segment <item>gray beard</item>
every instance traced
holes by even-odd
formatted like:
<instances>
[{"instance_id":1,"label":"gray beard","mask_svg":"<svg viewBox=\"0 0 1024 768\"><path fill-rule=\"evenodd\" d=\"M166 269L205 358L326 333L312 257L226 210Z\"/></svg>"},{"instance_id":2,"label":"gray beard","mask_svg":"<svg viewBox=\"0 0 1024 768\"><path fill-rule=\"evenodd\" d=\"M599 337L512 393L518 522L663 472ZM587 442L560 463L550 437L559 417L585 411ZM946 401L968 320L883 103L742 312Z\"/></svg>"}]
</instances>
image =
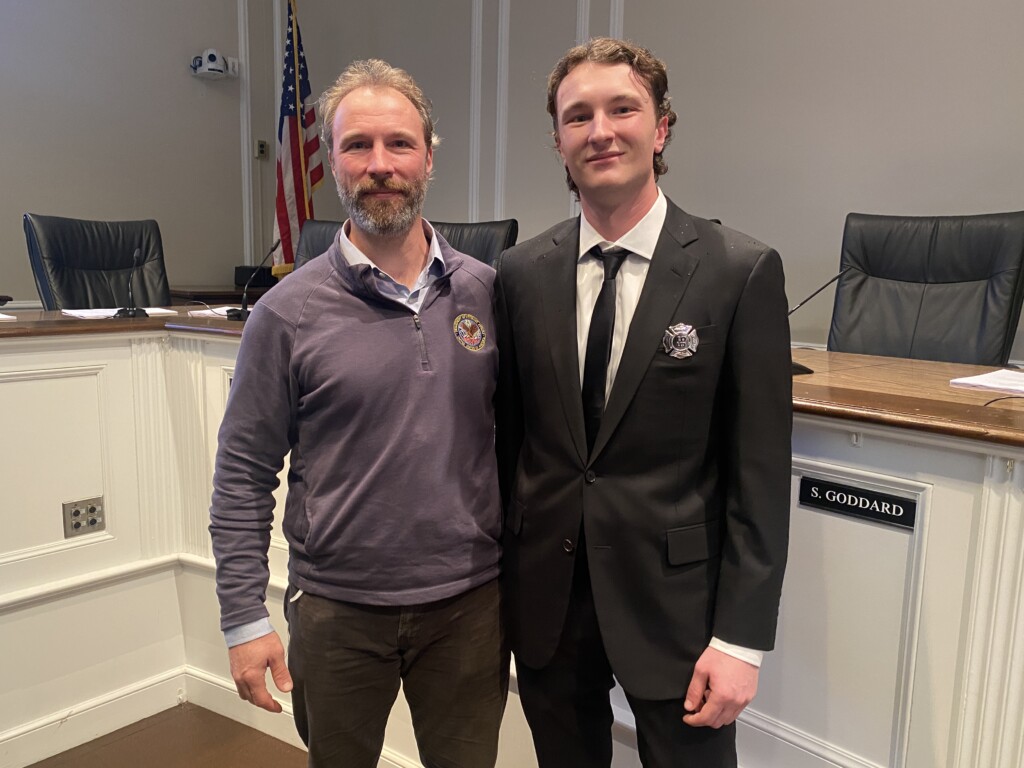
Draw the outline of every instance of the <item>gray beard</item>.
<instances>
[{"instance_id":1,"label":"gray beard","mask_svg":"<svg viewBox=\"0 0 1024 768\"><path fill-rule=\"evenodd\" d=\"M424 178L408 185L406 197L396 203L391 201L377 201L361 196L358 189L346 189L340 182L336 182L339 197L353 222L358 228L369 234L384 237L397 237L408 233L421 214L429 179Z\"/></svg>"}]
</instances>

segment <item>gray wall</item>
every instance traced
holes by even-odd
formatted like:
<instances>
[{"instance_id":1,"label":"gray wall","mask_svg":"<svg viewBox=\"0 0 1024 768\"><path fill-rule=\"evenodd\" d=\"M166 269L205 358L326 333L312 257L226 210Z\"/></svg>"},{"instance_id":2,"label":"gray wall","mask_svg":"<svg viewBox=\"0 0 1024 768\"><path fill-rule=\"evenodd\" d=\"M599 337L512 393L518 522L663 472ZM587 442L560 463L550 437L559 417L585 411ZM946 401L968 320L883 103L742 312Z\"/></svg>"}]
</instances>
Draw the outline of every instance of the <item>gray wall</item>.
<instances>
[{"instance_id":1,"label":"gray wall","mask_svg":"<svg viewBox=\"0 0 1024 768\"><path fill-rule=\"evenodd\" d=\"M1024 209L1024 8L1020 0L865 0L855 3L803 0L692 2L673 0L434 0L382 0L372 3L302 0L298 7L314 93L320 93L351 59L376 55L412 71L433 101L443 143L435 157L436 177L426 209L432 218L459 220L516 216L526 238L568 215L572 207L551 143L544 103L544 77L559 54L582 35L618 33L645 43L667 61L678 122L667 156L671 170L661 183L668 196L693 213L717 218L779 248L787 268L789 297L794 303L836 272L844 217L850 211L926 215ZM259 255L271 244L274 162L241 161L241 146L250 137L274 141L284 0L180 0L162 5L113 0L0 3L0 131L5 139L0 155L0 291L35 300L20 225L20 213L29 210L104 218L155 216L162 224L172 282L226 282L248 248ZM211 44L234 56L244 42L246 80L211 83L194 80L183 67L191 56ZM831 311L830 291L792 317L794 340L823 344ZM314 198L318 218L343 217L329 177ZM1024 359L1024 338L1013 356Z\"/></svg>"},{"instance_id":2,"label":"gray wall","mask_svg":"<svg viewBox=\"0 0 1024 768\"><path fill-rule=\"evenodd\" d=\"M849 211L917 215L966 214L1024 209L1024 4L1017 0L860 0L851 4L818 0L736 0L680 5L669 0L633 0L626 5L625 34L645 42L668 60L679 120L669 158L673 168L662 187L685 208L723 221L779 248L786 265L789 297L794 304L837 271L844 218ZM794 340L824 342L831 314L831 290L791 317ZM678 20L670 26L657 21L669 16ZM1018 342L1016 358L1024 356L1024 345Z\"/></svg>"},{"instance_id":3,"label":"gray wall","mask_svg":"<svg viewBox=\"0 0 1024 768\"><path fill-rule=\"evenodd\" d=\"M222 283L230 278L230 265L242 263L242 198L239 132L240 80L203 81L193 77L187 66L193 56L210 46L227 55L238 56L239 30L235 0L175 0L163 4L130 0L2 0L0 8L0 291L21 300L38 300L28 262L21 217L25 211L103 220L157 218L161 228L171 283Z\"/></svg>"}]
</instances>

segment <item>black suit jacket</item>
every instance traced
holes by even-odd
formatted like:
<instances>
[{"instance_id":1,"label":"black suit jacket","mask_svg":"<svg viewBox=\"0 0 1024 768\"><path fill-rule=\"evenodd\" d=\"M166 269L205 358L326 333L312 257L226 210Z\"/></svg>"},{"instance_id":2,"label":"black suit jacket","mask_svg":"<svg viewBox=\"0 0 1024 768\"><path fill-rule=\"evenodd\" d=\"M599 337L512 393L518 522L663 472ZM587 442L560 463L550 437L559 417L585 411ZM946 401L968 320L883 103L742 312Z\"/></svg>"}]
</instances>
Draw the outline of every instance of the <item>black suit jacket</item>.
<instances>
[{"instance_id":1,"label":"black suit jacket","mask_svg":"<svg viewBox=\"0 0 1024 768\"><path fill-rule=\"evenodd\" d=\"M518 662L539 669L551 659L564 623L572 578L576 543L583 523L595 604L604 644L615 675L629 693L648 700L682 697L696 661L712 636L743 646L767 650L773 646L788 540L791 451L791 360L783 273L778 253L750 237L685 213L671 203L629 332L592 456L587 455L580 387L575 311L579 221L573 218L504 253L497 264L496 313L500 359L497 442L505 515L503 570L509 637ZM695 327L700 343L691 358L675 359L660 348L665 330L679 322Z\"/></svg>"}]
</instances>

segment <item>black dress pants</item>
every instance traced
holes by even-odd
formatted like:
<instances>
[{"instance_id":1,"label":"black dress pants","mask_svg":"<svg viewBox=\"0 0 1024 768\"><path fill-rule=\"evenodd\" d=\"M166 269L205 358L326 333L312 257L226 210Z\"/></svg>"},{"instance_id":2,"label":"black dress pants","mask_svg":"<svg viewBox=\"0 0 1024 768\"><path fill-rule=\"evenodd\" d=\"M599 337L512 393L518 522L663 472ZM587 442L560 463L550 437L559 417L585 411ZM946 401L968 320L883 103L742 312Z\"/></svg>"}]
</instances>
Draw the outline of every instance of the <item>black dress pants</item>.
<instances>
[{"instance_id":1,"label":"black dress pants","mask_svg":"<svg viewBox=\"0 0 1024 768\"><path fill-rule=\"evenodd\" d=\"M552 660L543 669L532 669L517 662L517 677L520 699L532 733L540 768L609 768L611 763L613 714L609 697L614 680L599 629L585 556L585 546L581 536L571 597L560 642ZM735 724L718 729L690 727L683 722L683 697L662 702L639 699L625 692L635 718L639 756L644 768L736 768Z\"/></svg>"}]
</instances>

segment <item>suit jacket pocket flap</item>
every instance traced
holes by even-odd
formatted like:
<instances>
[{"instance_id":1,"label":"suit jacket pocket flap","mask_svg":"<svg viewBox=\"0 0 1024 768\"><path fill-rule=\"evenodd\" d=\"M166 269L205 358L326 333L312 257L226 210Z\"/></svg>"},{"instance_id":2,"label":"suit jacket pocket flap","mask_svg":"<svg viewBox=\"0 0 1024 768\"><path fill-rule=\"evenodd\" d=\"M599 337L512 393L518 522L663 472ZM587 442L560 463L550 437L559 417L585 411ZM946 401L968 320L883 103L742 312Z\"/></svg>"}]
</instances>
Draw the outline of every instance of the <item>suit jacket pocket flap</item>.
<instances>
[{"instance_id":1,"label":"suit jacket pocket flap","mask_svg":"<svg viewBox=\"0 0 1024 768\"><path fill-rule=\"evenodd\" d=\"M709 548L707 526L703 523L674 529L666 530L667 544L667 557L670 565L683 565L708 559L709 555Z\"/></svg>"}]
</instances>

